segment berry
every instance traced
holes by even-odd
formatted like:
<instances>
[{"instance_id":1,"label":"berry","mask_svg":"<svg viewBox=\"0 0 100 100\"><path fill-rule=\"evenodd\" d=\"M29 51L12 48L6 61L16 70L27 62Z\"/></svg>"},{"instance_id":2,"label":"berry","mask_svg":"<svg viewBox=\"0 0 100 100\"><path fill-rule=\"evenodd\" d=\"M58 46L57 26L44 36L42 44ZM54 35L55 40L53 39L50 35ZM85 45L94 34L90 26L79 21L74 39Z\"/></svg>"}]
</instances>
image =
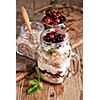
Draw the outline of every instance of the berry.
<instances>
[{"instance_id":1,"label":"berry","mask_svg":"<svg viewBox=\"0 0 100 100\"><path fill-rule=\"evenodd\" d=\"M51 10L46 10L45 13L47 15L51 13Z\"/></svg>"},{"instance_id":2,"label":"berry","mask_svg":"<svg viewBox=\"0 0 100 100\"><path fill-rule=\"evenodd\" d=\"M58 14L57 16L56 14L56 18L59 18Z\"/></svg>"},{"instance_id":3,"label":"berry","mask_svg":"<svg viewBox=\"0 0 100 100\"><path fill-rule=\"evenodd\" d=\"M61 14L60 11L59 13L58 11L57 14L60 18Z\"/></svg>"},{"instance_id":4,"label":"berry","mask_svg":"<svg viewBox=\"0 0 100 100\"><path fill-rule=\"evenodd\" d=\"M52 40L52 43L56 43L56 39L54 37Z\"/></svg>"},{"instance_id":5,"label":"berry","mask_svg":"<svg viewBox=\"0 0 100 100\"><path fill-rule=\"evenodd\" d=\"M57 41L58 43L63 41L62 34L58 34L57 37Z\"/></svg>"},{"instance_id":6,"label":"berry","mask_svg":"<svg viewBox=\"0 0 100 100\"><path fill-rule=\"evenodd\" d=\"M43 22L44 22L51 25L55 25L63 23L66 19L65 18L61 13L62 12L58 12L54 11L48 9L48 10L45 11L46 16L43 18Z\"/></svg>"},{"instance_id":7,"label":"berry","mask_svg":"<svg viewBox=\"0 0 100 100\"><path fill-rule=\"evenodd\" d=\"M59 18L60 18L60 23L66 22L65 21L65 17L61 15Z\"/></svg>"},{"instance_id":8,"label":"berry","mask_svg":"<svg viewBox=\"0 0 100 100\"><path fill-rule=\"evenodd\" d=\"M60 19L56 19L55 22L57 22L59 24L60 23Z\"/></svg>"},{"instance_id":9,"label":"berry","mask_svg":"<svg viewBox=\"0 0 100 100\"><path fill-rule=\"evenodd\" d=\"M56 16L52 16L52 20L56 20Z\"/></svg>"},{"instance_id":10,"label":"berry","mask_svg":"<svg viewBox=\"0 0 100 100\"><path fill-rule=\"evenodd\" d=\"M48 33L47 32L46 37L49 37L50 34Z\"/></svg>"},{"instance_id":11,"label":"berry","mask_svg":"<svg viewBox=\"0 0 100 100\"><path fill-rule=\"evenodd\" d=\"M63 40L66 36L65 34L62 34L62 35Z\"/></svg>"},{"instance_id":12,"label":"berry","mask_svg":"<svg viewBox=\"0 0 100 100\"><path fill-rule=\"evenodd\" d=\"M57 15L56 12L53 12L53 15L56 16Z\"/></svg>"},{"instance_id":13,"label":"berry","mask_svg":"<svg viewBox=\"0 0 100 100\"><path fill-rule=\"evenodd\" d=\"M58 42L57 40L58 43L63 41L63 39L62 38L58 38Z\"/></svg>"},{"instance_id":14,"label":"berry","mask_svg":"<svg viewBox=\"0 0 100 100\"><path fill-rule=\"evenodd\" d=\"M52 33L49 35L51 40L52 39L54 38L54 35Z\"/></svg>"},{"instance_id":15,"label":"berry","mask_svg":"<svg viewBox=\"0 0 100 100\"><path fill-rule=\"evenodd\" d=\"M48 37L47 36L45 41L47 42L50 42L50 38Z\"/></svg>"},{"instance_id":16,"label":"berry","mask_svg":"<svg viewBox=\"0 0 100 100\"><path fill-rule=\"evenodd\" d=\"M57 25L57 22L53 21L52 24L53 25Z\"/></svg>"},{"instance_id":17,"label":"berry","mask_svg":"<svg viewBox=\"0 0 100 100\"><path fill-rule=\"evenodd\" d=\"M62 38L62 34L58 34L57 36L58 38Z\"/></svg>"},{"instance_id":18,"label":"berry","mask_svg":"<svg viewBox=\"0 0 100 100\"><path fill-rule=\"evenodd\" d=\"M57 34L56 31L55 33L54 31L53 33L56 38Z\"/></svg>"},{"instance_id":19,"label":"berry","mask_svg":"<svg viewBox=\"0 0 100 100\"><path fill-rule=\"evenodd\" d=\"M53 15L51 10L46 10L45 14L46 12L46 16L52 17L51 16Z\"/></svg>"},{"instance_id":20,"label":"berry","mask_svg":"<svg viewBox=\"0 0 100 100\"><path fill-rule=\"evenodd\" d=\"M45 23L49 24L51 22L51 18L47 16L46 17L44 20Z\"/></svg>"}]
</instances>

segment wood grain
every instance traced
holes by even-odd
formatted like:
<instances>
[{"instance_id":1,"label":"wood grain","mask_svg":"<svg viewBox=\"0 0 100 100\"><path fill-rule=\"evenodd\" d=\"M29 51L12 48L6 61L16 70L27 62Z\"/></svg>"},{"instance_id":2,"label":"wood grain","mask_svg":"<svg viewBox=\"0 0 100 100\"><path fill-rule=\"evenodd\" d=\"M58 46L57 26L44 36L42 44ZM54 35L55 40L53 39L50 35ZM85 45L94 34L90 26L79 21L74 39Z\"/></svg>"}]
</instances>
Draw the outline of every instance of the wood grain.
<instances>
[{"instance_id":1,"label":"wood grain","mask_svg":"<svg viewBox=\"0 0 100 100\"><path fill-rule=\"evenodd\" d=\"M77 53L81 58L79 66L78 73L70 77L67 77L64 82L60 85L54 85L47 83L43 81L42 82L43 86L43 90L32 94L33 95L28 95L27 96L26 91L30 84L29 83L30 77L33 79L34 77L34 75L32 73L29 77L29 78L24 77L23 79L17 82L16 87L16 100L82 100L83 96L83 84L82 86L83 80L83 65L82 61L83 53L83 48L82 43L80 46L73 50L73 51ZM65 25L69 27L69 32L71 43L72 45L79 42L83 37L83 25L82 27L83 19L82 12L80 8L76 7L68 7L58 8L54 7L54 9L61 11L65 15L67 16L68 20ZM37 20L41 19L43 12L44 11L38 10L40 12L33 14L33 5L32 3L28 3L28 1L26 0L25 1L21 0L21 1L19 0L20 4L20 6L24 5L28 10L30 14L29 15L31 16L32 20ZM19 15L17 15L17 27L19 27L20 29L20 27L23 22L23 20L21 20L20 9L19 11ZM76 66L77 66L72 63L71 65L71 69L72 68ZM17 28L17 32L18 32L18 28ZM33 17L34 14L34 19ZM31 77L32 76L33 76L33 78ZM33 2L32 0L31 2ZM18 12L18 9L17 10Z\"/></svg>"}]
</instances>

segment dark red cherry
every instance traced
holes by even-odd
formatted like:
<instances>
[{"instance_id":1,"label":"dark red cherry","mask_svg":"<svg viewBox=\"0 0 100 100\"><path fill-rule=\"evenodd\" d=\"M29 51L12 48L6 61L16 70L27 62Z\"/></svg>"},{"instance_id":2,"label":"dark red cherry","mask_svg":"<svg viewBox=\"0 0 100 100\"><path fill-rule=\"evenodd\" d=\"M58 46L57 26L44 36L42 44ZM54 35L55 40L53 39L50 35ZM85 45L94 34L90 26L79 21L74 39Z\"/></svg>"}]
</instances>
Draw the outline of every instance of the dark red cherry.
<instances>
[{"instance_id":1,"label":"dark red cherry","mask_svg":"<svg viewBox=\"0 0 100 100\"><path fill-rule=\"evenodd\" d=\"M49 9L45 11L46 16L47 15L51 13L51 9L50 11Z\"/></svg>"},{"instance_id":2,"label":"dark red cherry","mask_svg":"<svg viewBox=\"0 0 100 100\"><path fill-rule=\"evenodd\" d=\"M59 13L58 11L57 14L60 18L61 14L60 11Z\"/></svg>"},{"instance_id":3,"label":"dark red cherry","mask_svg":"<svg viewBox=\"0 0 100 100\"><path fill-rule=\"evenodd\" d=\"M66 36L65 34L62 34L62 35L63 40Z\"/></svg>"},{"instance_id":4,"label":"dark red cherry","mask_svg":"<svg viewBox=\"0 0 100 100\"><path fill-rule=\"evenodd\" d=\"M55 22L57 22L59 24L60 23L60 19L56 19Z\"/></svg>"},{"instance_id":5,"label":"dark red cherry","mask_svg":"<svg viewBox=\"0 0 100 100\"><path fill-rule=\"evenodd\" d=\"M51 40L52 39L54 38L54 34L50 33L52 34L49 35Z\"/></svg>"},{"instance_id":6,"label":"dark red cherry","mask_svg":"<svg viewBox=\"0 0 100 100\"><path fill-rule=\"evenodd\" d=\"M57 25L57 22L53 21L52 24L53 25Z\"/></svg>"},{"instance_id":7,"label":"dark red cherry","mask_svg":"<svg viewBox=\"0 0 100 100\"><path fill-rule=\"evenodd\" d=\"M46 16L44 20L45 23L49 24L51 22L51 18L47 16Z\"/></svg>"},{"instance_id":8,"label":"dark red cherry","mask_svg":"<svg viewBox=\"0 0 100 100\"><path fill-rule=\"evenodd\" d=\"M53 11L53 15L56 16L57 15L55 11Z\"/></svg>"}]
</instances>

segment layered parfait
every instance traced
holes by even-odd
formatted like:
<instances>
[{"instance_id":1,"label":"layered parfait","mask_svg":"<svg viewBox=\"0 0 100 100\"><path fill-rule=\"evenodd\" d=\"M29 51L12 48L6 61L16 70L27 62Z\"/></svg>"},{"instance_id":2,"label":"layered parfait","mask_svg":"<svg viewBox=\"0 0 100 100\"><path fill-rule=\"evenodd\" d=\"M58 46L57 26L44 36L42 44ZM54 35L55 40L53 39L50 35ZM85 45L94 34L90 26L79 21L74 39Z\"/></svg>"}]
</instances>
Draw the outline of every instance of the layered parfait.
<instances>
[{"instance_id":1,"label":"layered parfait","mask_svg":"<svg viewBox=\"0 0 100 100\"><path fill-rule=\"evenodd\" d=\"M41 38L41 43L38 50L38 68L40 69L41 73L41 75L42 79L47 81L51 83L55 83L55 84L63 82L65 76L67 75L69 66L70 66L71 53L72 51L71 52L71 47L70 45L68 33L63 31L64 30L52 28L50 29L48 29L44 31L41 35L40 40Z\"/></svg>"},{"instance_id":2,"label":"layered parfait","mask_svg":"<svg viewBox=\"0 0 100 100\"><path fill-rule=\"evenodd\" d=\"M31 59L35 59L36 61L36 55L37 47L39 46L40 42L40 35L44 30L44 25L42 23L38 22L31 22L30 25L31 23L32 33L30 33L26 25L27 24L23 24L21 27L20 34L18 38L17 39L17 53L24 56L31 58Z\"/></svg>"}]
</instances>

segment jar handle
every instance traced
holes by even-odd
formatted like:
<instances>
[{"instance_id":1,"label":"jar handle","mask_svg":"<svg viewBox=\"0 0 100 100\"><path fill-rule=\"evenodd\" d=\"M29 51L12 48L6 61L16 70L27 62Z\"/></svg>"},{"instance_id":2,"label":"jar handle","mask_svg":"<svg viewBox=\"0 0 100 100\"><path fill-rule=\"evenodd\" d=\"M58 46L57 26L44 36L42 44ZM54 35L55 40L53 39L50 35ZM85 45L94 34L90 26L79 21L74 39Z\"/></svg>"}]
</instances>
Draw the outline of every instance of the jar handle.
<instances>
[{"instance_id":1,"label":"jar handle","mask_svg":"<svg viewBox=\"0 0 100 100\"><path fill-rule=\"evenodd\" d=\"M79 54L78 56L76 53L72 52L71 55L71 59L73 63L73 67L72 65L71 68L70 72L72 76L77 74L77 73L79 69L79 65L80 63L79 64L80 60Z\"/></svg>"}]
</instances>

